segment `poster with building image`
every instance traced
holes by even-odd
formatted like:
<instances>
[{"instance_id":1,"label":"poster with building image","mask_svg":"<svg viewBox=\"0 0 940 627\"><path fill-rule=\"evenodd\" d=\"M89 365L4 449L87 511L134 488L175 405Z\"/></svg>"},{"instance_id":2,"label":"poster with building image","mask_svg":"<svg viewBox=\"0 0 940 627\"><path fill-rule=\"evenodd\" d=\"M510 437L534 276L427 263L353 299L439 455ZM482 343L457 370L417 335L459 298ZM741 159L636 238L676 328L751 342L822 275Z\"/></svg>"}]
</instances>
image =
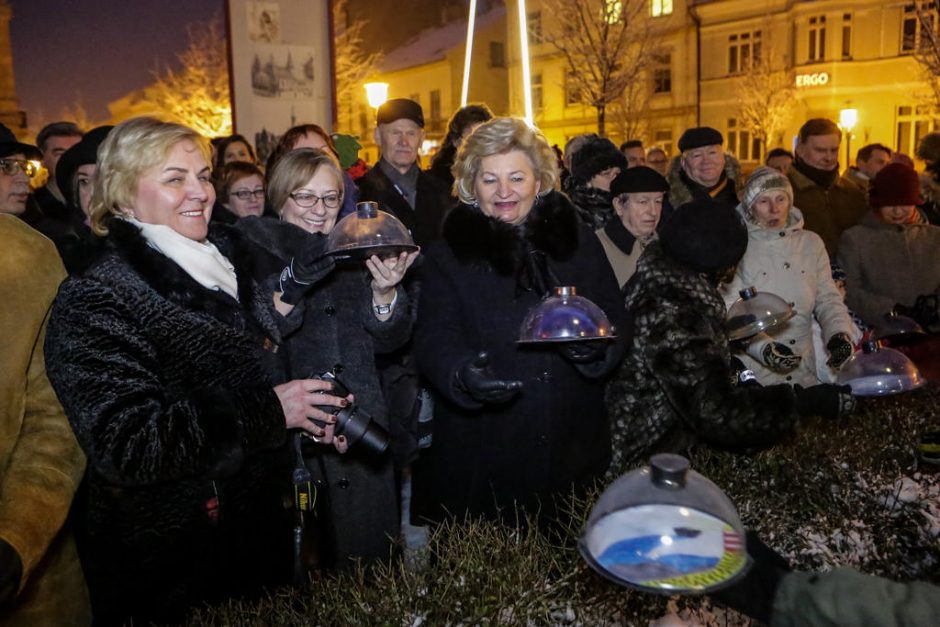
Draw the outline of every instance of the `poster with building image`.
<instances>
[{"instance_id":1,"label":"poster with building image","mask_svg":"<svg viewBox=\"0 0 940 627\"><path fill-rule=\"evenodd\" d=\"M234 127L236 132L245 136L254 144L260 160L264 162L277 140L287 129L298 124L313 123L332 130L335 104L331 43L329 35L330 14L328 0L280 0L274 1L228 0L228 28Z\"/></svg>"}]
</instances>

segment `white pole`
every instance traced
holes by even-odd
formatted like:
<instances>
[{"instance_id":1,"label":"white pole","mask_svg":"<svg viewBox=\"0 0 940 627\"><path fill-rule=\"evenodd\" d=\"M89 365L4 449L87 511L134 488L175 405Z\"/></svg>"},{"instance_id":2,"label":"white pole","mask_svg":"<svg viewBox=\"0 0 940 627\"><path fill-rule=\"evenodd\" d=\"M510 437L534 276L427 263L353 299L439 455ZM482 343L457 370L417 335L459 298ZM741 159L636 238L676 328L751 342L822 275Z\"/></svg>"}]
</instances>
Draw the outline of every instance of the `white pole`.
<instances>
[{"instance_id":1,"label":"white pole","mask_svg":"<svg viewBox=\"0 0 940 627\"><path fill-rule=\"evenodd\" d=\"M518 0L519 22L519 31L523 78L524 103L525 107L525 120L530 126L534 126L534 120L531 91L531 84L527 29L527 13L525 0Z\"/></svg>"},{"instance_id":2,"label":"white pole","mask_svg":"<svg viewBox=\"0 0 940 627\"><path fill-rule=\"evenodd\" d=\"M468 102L469 82L471 66L472 47L475 21L476 5L476 0L470 0L468 27L465 50L465 58L462 88L461 107L466 107Z\"/></svg>"}]
</instances>

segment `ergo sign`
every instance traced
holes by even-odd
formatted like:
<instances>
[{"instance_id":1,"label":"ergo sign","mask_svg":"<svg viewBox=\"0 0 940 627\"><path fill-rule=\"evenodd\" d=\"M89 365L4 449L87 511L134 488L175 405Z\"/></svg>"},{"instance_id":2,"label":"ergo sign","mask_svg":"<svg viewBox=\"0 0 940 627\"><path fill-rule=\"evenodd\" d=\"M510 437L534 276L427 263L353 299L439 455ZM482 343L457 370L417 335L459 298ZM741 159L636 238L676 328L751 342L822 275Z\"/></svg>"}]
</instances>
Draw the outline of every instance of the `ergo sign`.
<instances>
[{"instance_id":1,"label":"ergo sign","mask_svg":"<svg viewBox=\"0 0 940 627\"><path fill-rule=\"evenodd\" d=\"M802 74L796 74L796 86L801 87L822 86L828 84L830 77L828 72L819 72L818 73Z\"/></svg>"}]
</instances>

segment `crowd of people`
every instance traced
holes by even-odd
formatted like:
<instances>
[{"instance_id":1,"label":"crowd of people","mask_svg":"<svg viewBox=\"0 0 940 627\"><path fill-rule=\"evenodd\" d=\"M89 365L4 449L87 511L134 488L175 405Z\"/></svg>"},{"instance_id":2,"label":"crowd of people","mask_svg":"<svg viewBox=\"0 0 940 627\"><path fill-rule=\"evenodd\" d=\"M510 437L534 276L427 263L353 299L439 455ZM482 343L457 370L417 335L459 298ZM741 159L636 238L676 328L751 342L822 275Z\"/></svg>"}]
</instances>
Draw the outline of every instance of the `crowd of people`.
<instances>
[{"instance_id":1,"label":"crowd of people","mask_svg":"<svg viewBox=\"0 0 940 627\"><path fill-rule=\"evenodd\" d=\"M10 342L0 352L0 428L0 620L20 624L113 624L180 621L191 608L302 581L312 568L340 569L396 558L411 547L403 528L477 516L512 524L551 525L570 513L558 505L644 463L651 454L703 445L746 453L778 443L809 416L844 417L854 410L850 389L830 383L864 336L888 314L908 315L930 332L940 331L940 191L940 133L925 137L917 154L928 166L919 176L909 159L878 143L862 147L844 174L839 167L840 128L825 118L803 124L793 153L776 148L747 176L714 127L687 128L674 157L634 139L618 145L594 134L574 136L561 151L522 119L495 116L485 105L464 106L451 117L443 147L425 170L420 165L426 120L418 102L393 98L377 109L374 139L381 157L368 169L358 160L356 141L309 122L287 130L263 163L245 136L208 139L177 123L144 117L83 132L71 122L48 125L30 146L0 124L0 293L6 302L0 324ZM616 330L612 340L519 345L519 326L530 311L561 285L598 304ZM355 219L359 202L372 203L407 228L420 250L342 262L329 255L327 238L342 220ZM750 287L782 297L796 312L785 326L731 342L725 316L741 290ZM349 426L356 419L387 435L389 447L359 444ZM31 188L40 164L50 174L44 186Z\"/></svg>"}]
</instances>

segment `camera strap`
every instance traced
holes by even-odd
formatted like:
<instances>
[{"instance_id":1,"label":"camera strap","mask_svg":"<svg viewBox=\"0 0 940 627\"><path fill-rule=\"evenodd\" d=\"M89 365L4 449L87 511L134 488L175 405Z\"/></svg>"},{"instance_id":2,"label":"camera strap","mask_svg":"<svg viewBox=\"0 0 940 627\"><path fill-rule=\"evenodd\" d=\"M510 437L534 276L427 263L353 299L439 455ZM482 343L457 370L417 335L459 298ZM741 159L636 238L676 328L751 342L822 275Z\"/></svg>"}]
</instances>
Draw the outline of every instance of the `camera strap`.
<instances>
[{"instance_id":1,"label":"camera strap","mask_svg":"<svg viewBox=\"0 0 940 627\"><path fill-rule=\"evenodd\" d=\"M315 512L317 497L317 490L311 474L305 463L302 452L302 435L299 431L292 434L292 446L294 457L294 468L292 472L292 478L295 509L300 512Z\"/></svg>"}]
</instances>

